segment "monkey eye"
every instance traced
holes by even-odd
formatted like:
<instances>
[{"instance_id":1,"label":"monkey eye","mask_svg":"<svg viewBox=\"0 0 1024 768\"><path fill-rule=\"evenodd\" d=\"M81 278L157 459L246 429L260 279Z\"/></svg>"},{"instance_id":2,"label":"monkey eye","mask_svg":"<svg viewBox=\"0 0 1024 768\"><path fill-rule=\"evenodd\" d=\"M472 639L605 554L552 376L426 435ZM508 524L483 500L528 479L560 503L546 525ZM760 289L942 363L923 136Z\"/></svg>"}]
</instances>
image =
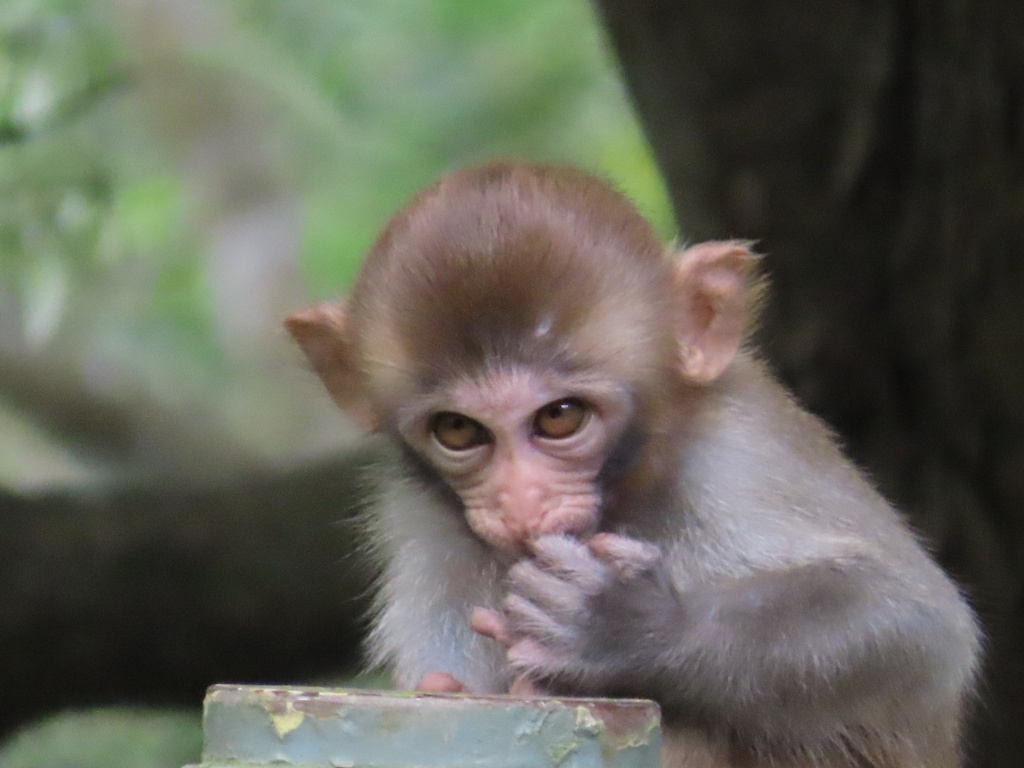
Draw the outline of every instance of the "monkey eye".
<instances>
[{"instance_id":1,"label":"monkey eye","mask_svg":"<svg viewBox=\"0 0 1024 768\"><path fill-rule=\"evenodd\" d=\"M534 433L542 437L557 440L567 438L577 433L586 421L589 411L588 406L577 398L567 398L547 404L536 412L533 423Z\"/></svg>"},{"instance_id":2,"label":"monkey eye","mask_svg":"<svg viewBox=\"0 0 1024 768\"><path fill-rule=\"evenodd\" d=\"M478 422L464 415L453 412L440 412L433 416L430 423L430 432L440 445L452 451L464 451L491 441L490 434L485 427Z\"/></svg>"}]
</instances>

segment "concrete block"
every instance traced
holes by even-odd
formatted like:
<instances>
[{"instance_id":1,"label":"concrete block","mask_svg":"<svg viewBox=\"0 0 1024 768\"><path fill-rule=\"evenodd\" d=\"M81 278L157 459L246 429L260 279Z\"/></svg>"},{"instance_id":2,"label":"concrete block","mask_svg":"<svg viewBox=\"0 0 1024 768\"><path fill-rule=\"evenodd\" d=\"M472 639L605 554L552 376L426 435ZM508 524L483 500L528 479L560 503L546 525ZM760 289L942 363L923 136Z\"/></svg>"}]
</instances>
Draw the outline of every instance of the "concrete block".
<instances>
[{"instance_id":1,"label":"concrete block","mask_svg":"<svg viewBox=\"0 0 1024 768\"><path fill-rule=\"evenodd\" d=\"M294 687L284 688L216 684L208 692L204 706L204 743L202 768L257 768L262 766L316 768L658 768L660 745L660 713L656 703L642 700L530 698Z\"/></svg>"}]
</instances>

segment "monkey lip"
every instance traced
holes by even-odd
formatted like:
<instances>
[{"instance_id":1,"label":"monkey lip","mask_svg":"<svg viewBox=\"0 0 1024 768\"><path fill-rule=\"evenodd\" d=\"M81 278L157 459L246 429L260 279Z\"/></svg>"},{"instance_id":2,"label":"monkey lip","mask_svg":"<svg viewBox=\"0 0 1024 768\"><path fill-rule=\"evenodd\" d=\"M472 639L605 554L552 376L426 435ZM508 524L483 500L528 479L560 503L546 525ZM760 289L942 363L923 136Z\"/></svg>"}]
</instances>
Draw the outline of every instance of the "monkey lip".
<instances>
[{"instance_id":1,"label":"monkey lip","mask_svg":"<svg viewBox=\"0 0 1024 768\"><path fill-rule=\"evenodd\" d=\"M525 530L508 531L508 537L503 541L506 545L505 549L519 559L533 555L537 541L548 536L562 536L585 541L595 532L591 517L592 513L588 512L585 516L569 518L554 526L537 525Z\"/></svg>"},{"instance_id":2,"label":"monkey lip","mask_svg":"<svg viewBox=\"0 0 1024 768\"><path fill-rule=\"evenodd\" d=\"M497 547L504 560L506 565L510 565L530 555L532 550L532 543L538 537L528 534L522 534L518 535L511 535L499 542L492 542L492 545Z\"/></svg>"},{"instance_id":3,"label":"monkey lip","mask_svg":"<svg viewBox=\"0 0 1024 768\"><path fill-rule=\"evenodd\" d=\"M510 566L523 559L533 556L536 542L544 536L557 534L551 533L523 533L521 534L511 534L498 540L485 541L495 554L505 566ZM574 535L566 533L562 535Z\"/></svg>"}]
</instances>

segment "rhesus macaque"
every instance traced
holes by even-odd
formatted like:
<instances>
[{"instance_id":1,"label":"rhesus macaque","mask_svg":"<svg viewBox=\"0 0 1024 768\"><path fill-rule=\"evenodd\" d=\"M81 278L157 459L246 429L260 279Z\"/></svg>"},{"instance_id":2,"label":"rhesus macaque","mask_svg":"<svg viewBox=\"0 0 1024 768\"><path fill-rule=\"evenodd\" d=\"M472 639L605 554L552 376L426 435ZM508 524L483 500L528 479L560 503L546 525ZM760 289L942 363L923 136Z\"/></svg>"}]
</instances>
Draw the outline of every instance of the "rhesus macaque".
<instances>
[{"instance_id":1,"label":"rhesus macaque","mask_svg":"<svg viewBox=\"0 0 1024 768\"><path fill-rule=\"evenodd\" d=\"M647 697L660 702L666 725L666 766L956 766L963 706L975 672L980 637L971 610L894 510L840 452L828 430L789 397L751 350L746 338L760 291L755 255L741 242L711 242L668 252L631 204L603 182L570 168L499 162L448 176L416 198L390 222L372 249L347 303L317 305L288 319L287 326L341 408L394 444L394 464L383 468L369 526L384 569L370 646L374 661L390 665L398 685L429 690Z\"/></svg>"}]
</instances>

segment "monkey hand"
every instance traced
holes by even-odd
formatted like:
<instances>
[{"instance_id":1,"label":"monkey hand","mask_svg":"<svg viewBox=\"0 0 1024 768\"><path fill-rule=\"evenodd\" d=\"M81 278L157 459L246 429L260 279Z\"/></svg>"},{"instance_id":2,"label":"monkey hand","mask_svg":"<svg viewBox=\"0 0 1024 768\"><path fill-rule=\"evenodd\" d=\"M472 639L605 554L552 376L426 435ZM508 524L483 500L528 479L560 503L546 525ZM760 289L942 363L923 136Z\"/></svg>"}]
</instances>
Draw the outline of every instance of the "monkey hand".
<instances>
[{"instance_id":1,"label":"monkey hand","mask_svg":"<svg viewBox=\"0 0 1024 768\"><path fill-rule=\"evenodd\" d=\"M417 685L415 690L418 692L431 693L458 693L466 691L463 683L448 673L440 672L432 672L423 676Z\"/></svg>"},{"instance_id":2,"label":"monkey hand","mask_svg":"<svg viewBox=\"0 0 1024 768\"><path fill-rule=\"evenodd\" d=\"M477 633L495 640L508 648L513 643L507 632L505 622L501 615L493 611L482 608L475 608L472 613L470 619L471 628ZM527 697L547 695L547 691L538 686L527 674L519 674L510 685L508 693L512 695Z\"/></svg>"},{"instance_id":3,"label":"monkey hand","mask_svg":"<svg viewBox=\"0 0 1024 768\"><path fill-rule=\"evenodd\" d=\"M619 535L599 534L586 543L565 536L545 536L532 544L532 556L514 565L509 572L509 591L502 616L487 611L475 617L474 628L506 645L509 663L517 673L554 690L595 695L635 689L644 683L636 678L638 670L656 668L660 650L670 643L675 622L681 618L681 603L656 546Z\"/></svg>"}]
</instances>

